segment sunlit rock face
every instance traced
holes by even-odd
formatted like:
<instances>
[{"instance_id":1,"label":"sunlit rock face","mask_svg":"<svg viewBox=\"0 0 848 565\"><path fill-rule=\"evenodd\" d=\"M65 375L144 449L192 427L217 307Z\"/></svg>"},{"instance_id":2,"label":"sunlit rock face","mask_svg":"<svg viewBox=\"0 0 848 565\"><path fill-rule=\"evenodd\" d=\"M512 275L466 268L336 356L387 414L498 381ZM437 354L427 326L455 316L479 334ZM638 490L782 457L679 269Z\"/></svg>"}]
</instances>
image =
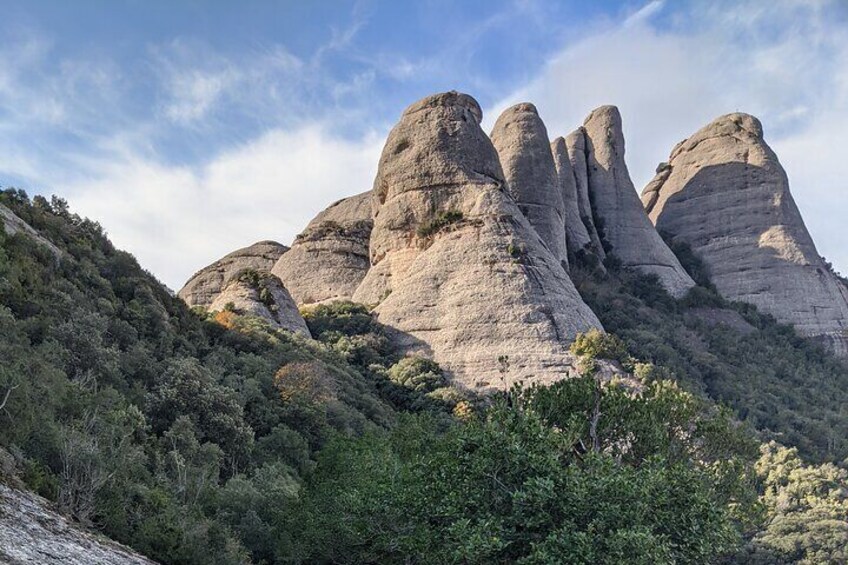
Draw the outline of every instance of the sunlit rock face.
<instances>
[{"instance_id":1,"label":"sunlit rock face","mask_svg":"<svg viewBox=\"0 0 848 565\"><path fill-rule=\"evenodd\" d=\"M513 382L548 382L565 377L575 363L567 348L577 333L601 326L594 314L583 302L559 260L541 240L511 196L495 148L480 127L482 113L475 99L453 91L425 98L407 108L385 143L372 193L374 221L370 242L371 267L354 296L355 301L374 305L379 321L395 329L397 342L408 351L430 356L443 366L457 384L476 389L509 387Z\"/></svg>"},{"instance_id":2,"label":"sunlit rock face","mask_svg":"<svg viewBox=\"0 0 848 565\"><path fill-rule=\"evenodd\" d=\"M191 277L182 289L178 292L178 296L191 307L197 306L205 308L209 306L221 292L226 284L237 274L247 268L259 272L269 272L280 256L289 249L285 246L273 241L261 241L249 246L235 251L199 271Z\"/></svg>"},{"instance_id":3,"label":"sunlit rock face","mask_svg":"<svg viewBox=\"0 0 848 565\"><path fill-rule=\"evenodd\" d=\"M643 191L642 199L649 216L658 229L686 242L705 263L718 290L728 299L748 302L773 315L780 321L794 325L802 335L817 339L842 357L848 354L848 289L830 270L818 253L790 192L787 176L776 155L764 140L762 126L755 117L740 112L720 117L675 147L668 162L660 165L656 176Z\"/></svg>"},{"instance_id":4,"label":"sunlit rock face","mask_svg":"<svg viewBox=\"0 0 848 565\"><path fill-rule=\"evenodd\" d=\"M603 106L593 111L584 121L588 186L593 212L596 219L603 224L597 228L610 247L609 251L619 259L624 266L648 274L656 275L664 287L672 296L681 297L695 284L657 232L645 213L630 177L625 161L625 148L621 117L617 108L613 106Z\"/></svg>"},{"instance_id":5,"label":"sunlit rock face","mask_svg":"<svg viewBox=\"0 0 848 565\"><path fill-rule=\"evenodd\" d=\"M509 191L521 211L552 253L567 269L568 259L565 224L565 205L556 167L550 147L546 128L534 105L527 103L521 103L507 109L497 119L490 137L499 157Z\"/></svg>"},{"instance_id":6,"label":"sunlit rock face","mask_svg":"<svg viewBox=\"0 0 848 565\"><path fill-rule=\"evenodd\" d=\"M371 196L369 191L336 202L316 216L295 240L290 250L281 256L271 271L280 278L297 304L304 305L341 300L350 300L370 267L368 251L372 225Z\"/></svg>"}]
</instances>

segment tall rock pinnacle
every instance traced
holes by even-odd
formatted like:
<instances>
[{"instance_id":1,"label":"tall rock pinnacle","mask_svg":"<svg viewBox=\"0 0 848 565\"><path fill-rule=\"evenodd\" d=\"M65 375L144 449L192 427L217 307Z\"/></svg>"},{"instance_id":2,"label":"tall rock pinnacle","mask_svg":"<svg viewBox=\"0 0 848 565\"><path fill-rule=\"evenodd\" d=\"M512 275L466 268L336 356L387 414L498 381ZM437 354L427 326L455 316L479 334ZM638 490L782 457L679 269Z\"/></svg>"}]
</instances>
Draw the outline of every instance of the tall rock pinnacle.
<instances>
[{"instance_id":1,"label":"tall rock pinnacle","mask_svg":"<svg viewBox=\"0 0 848 565\"><path fill-rule=\"evenodd\" d=\"M661 165L655 178L644 190L642 198L650 217L659 229L688 243L709 268L713 282L722 295L729 299L748 302L773 315L781 322L792 324L803 335L817 339L841 356L848 356L848 289L831 273L818 253L790 192L787 176L774 153L764 140L761 123L754 116L736 113L720 117L674 148L668 164Z\"/></svg>"},{"instance_id":2,"label":"tall rock pinnacle","mask_svg":"<svg viewBox=\"0 0 848 565\"><path fill-rule=\"evenodd\" d=\"M580 213L576 180L564 138L558 137L550 144L557 172L558 181L564 204L564 221L569 255L573 257L588 253L596 254L592 240L582 219Z\"/></svg>"},{"instance_id":3,"label":"tall rock pinnacle","mask_svg":"<svg viewBox=\"0 0 848 565\"><path fill-rule=\"evenodd\" d=\"M576 334L601 324L583 302L557 258L540 239L509 194L495 148L480 127L482 112L474 99L464 94L449 92L425 98L407 108L389 136L381 157L372 195L375 213L370 245L371 268L354 296L354 301L374 304L379 321L397 330L396 340L408 350L431 356L453 375L455 382L473 388L506 387L517 381L546 382L564 377L574 362L567 349Z\"/></svg>"},{"instance_id":4,"label":"tall rock pinnacle","mask_svg":"<svg viewBox=\"0 0 848 565\"><path fill-rule=\"evenodd\" d=\"M302 233L297 236L290 250L279 258L272 271L284 284L297 304L302 305L337 300L349 300L370 267L368 252L369 240L373 222L371 218L371 198L370 191L335 202L313 219Z\"/></svg>"},{"instance_id":5,"label":"tall rock pinnacle","mask_svg":"<svg viewBox=\"0 0 848 565\"><path fill-rule=\"evenodd\" d=\"M621 117L617 108L613 106L603 106L591 112L584 122L589 192L595 216L604 224L598 227L602 235L611 246L612 252L625 266L645 273L657 275L668 292L675 297L681 297L695 284L655 229L642 206L629 175L624 156L625 150Z\"/></svg>"},{"instance_id":6,"label":"tall rock pinnacle","mask_svg":"<svg viewBox=\"0 0 848 565\"><path fill-rule=\"evenodd\" d=\"M596 228L594 221L589 194L588 175L586 156L586 141L584 128L581 126L565 138L566 147L575 181L579 214L582 221L592 242L592 248L594 252L601 260L605 260L606 254Z\"/></svg>"},{"instance_id":7,"label":"tall rock pinnacle","mask_svg":"<svg viewBox=\"0 0 848 565\"><path fill-rule=\"evenodd\" d=\"M499 116L490 135L491 140L498 154L509 191L522 212L553 254L567 267L568 259L565 226L565 204L550 146L547 131L534 105L529 103L521 103L508 108Z\"/></svg>"}]
</instances>

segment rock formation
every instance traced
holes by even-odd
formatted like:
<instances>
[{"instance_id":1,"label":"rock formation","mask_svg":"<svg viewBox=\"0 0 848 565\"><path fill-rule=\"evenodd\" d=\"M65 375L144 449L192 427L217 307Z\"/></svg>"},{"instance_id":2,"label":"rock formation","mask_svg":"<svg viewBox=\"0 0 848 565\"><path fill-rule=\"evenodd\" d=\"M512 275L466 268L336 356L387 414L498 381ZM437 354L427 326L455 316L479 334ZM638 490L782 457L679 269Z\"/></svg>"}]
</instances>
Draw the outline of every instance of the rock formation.
<instances>
[{"instance_id":1,"label":"rock formation","mask_svg":"<svg viewBox=\"0 0 848 565\"><path fill-rule=\"evenodd\" d=\"M281 256L271 271L282 280L297 304L301 305L338 300L349 300L364 277L370 266L368 251L369 241L372 225L370 191L335 202L313 219L302 233L298 235L289 251Z\"/></svg>"},{"instance_id":2,"label":"rock formation","mask_svg":"<svg viewBox=\"0 0 848 565\"><path fill-rule=\"evenodd\" d=\"M227 255L221 259L202 269L190 278L183 288L178 292L178 296L190 306L208 307L222 290L225 285L234 276L244 269L251 269L260 272L268 272L288 248L274 241L260 241L248 247L242 248Z\"/></svg>"},{"instance_id":3,"label":"rock formation","mask_svg":"<svg viewBox=\"0 0 848 565\"><path fill-rule=\"evenodd\" d=\"M230 279L208 307L209 311L232 310L238 314L257 316L271 323L275 327L310 337L310 333L291 296L277 276L248 269L240 272Z\"/></svg>"},{"instance_id":4,"label":"rock formation","mask_svg":"<svg viewBox=\"0 0 848 565\"><path fill-rule=\"evenodd\" d=\"M0 483L0 563L12 565L37 564L46 565L88 565L92 564L115 565L154 565L153 561L147 559L116 542L85 530L57 512L47 500L33 494Z\"/></svg>"},{"instance_id":5,"label":"rock formation","mask_svg":"<svg viewBox=\"0 0 848 565\"><path fill-rule=\"evenodd\" d=\"M681 297L695 284L657 232L645 213L629 175L624 156L625 150L621 119L618 109L613 106L602 106L591 113L584 122L589 193L595 217L603 223L598 227L600 236L609 243L612 252L626 267L657 276L668 292L675 297Z\"/></svg>"},{"instance_id":6,"label":"rock formation","mask_svg":"<svg viewBox=\"0 0 848 565\"><path fill-rule=\"evenodd\" d=\"M586 147L585 130L580 127L565 138L566 147L575 181L575 186L577 194L578 211L592 243L592 248L595 254L603 261L606 255L594 222L589 194L587 165L586 160Z\"/></svg>"},{"instance_id":7,"label":"rock formation","mask_svg":"<svg viewBox=\"0 0 848 565\"><path fill-rule=\"evenodd\" d=\"M39 234L37 231L8 208L0 204L0 224L6 234L11 235L18 233L23 233L46 247L58 258L62 255L61 250L48 240Z\"/></svg>"},{"instance_id":8,"label":"rock formation","mask_svg":"<svg viewBox=\"0 0 848 565\"><path fill-rule=\"evenodd\" d=\"M527 103L521 103L507 109L499 116L490 135L491 140L498 154L509 192L526 218L553 254L567 267L568 259L565 226L565 204L550 146L547 131L534 105Z\"/></svg>"},{"instance_id":9,"label":"rock formation","mask_svg":"<svg viewBox=\"0 0 848 565\"><path fill-rule=\"evenodd\" d=\"M675 147L668 163L660 166L656 177L645 189L642 198L651 219L659 229L686 242L705 263L719 292L728 299L748 302L773 315L780 321L794 325L802 335L818 339L840 355L848 355L848 291L830 270L818 253L790 192L787 177L775 154L764 140L760 122L753 116L737 113L720 117Z\"/></svg>"},{"instance_id":10,"label":"rock formation","mask_svg":"<svg viewBox=\"0 0 848 565\"><path fill-rule=\"evenodd\" d=\"M564 220L568 250L570 257L576 257L588 253L597 255L594 249L592 240L581 217L579 206L576 180L564 138L558 137L550 144L557 172L558 183L562 194L564 205Z\"/></svg>"},{"instance_id":11,"label":"rock formation","mask_svg":"<svg viewBox=\"0 0 848 565\"><path fill-rule=\"evenodd\" d=\"M459 383L472 388L505 387L518 380L543 382L562 378L574 362L567 349L576 334L601 324L581 299L559 261L541 241L508 192L496 150L479 125L483 115L475 99L455 91L428 97L408 107L388 138L381 157L373 191L375 213L370 245L371 268L353 298L358 302L377 304L375 311L380 321L398 331L396 338L405 349L433 356Z\"/></svg>"}]
</instances>

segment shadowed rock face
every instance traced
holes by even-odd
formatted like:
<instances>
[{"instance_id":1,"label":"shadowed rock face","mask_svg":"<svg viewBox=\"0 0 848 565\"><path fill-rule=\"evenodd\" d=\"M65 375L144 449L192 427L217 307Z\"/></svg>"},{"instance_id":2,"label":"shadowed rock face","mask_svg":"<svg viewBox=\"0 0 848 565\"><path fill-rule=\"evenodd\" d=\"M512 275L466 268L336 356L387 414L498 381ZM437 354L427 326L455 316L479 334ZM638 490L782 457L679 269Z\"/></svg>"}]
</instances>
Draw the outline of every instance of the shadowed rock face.
<instances>
[{"instance_id":1,"label":"shadowed rock face","mask_svg":"<svg viewBox=\"0 0 848 565\"><path fill-rule=\"evenodd\" d=\"M257 316L267 321L273 326L309 337L311 335L291 296L278 278L268 273L246 270L238 274L228 281L222 290L208 307L209 311L221 311L231 308L239 314Z\"/></svg>"},{"instance_id":2,"label":"shadowed rock face","mask_svg":"<svg viewBox=\"0 0 848 565\"><path fill-rule=\"evenodd\" d=\"M580 214L576 181L565 141L563 137L558 137L551 144L551 149L556 167L559 187L563 196L564 208L564 221L569 255L575 256L584 253L595 253L591 238Z\"/></svg>"},{"instance_id":3,"label":"shadowed rock face","mask_svg":"<svg viewBox=\"0 0 848 565\"><path fill-rule=\"evenodd\" d=\"M498 118L490 135L491 140L498 154L509 192L524 215L554 255L567 266L568 259L565 226L565 204L545 126L540 118L534 105L527 103L522 103L506 109Z\"/></svg>"},{"instance_id":4,"label":"shadowed rock face","mask_svg":"<svg viewBox=\"0 0 848 565\"><path fill-rule=\"evenodd\" d=\"M672 296L681 297L695 284L657 232L645 213L630 177L624 158L625 148L620 114L615 106L602 106L591 113L584 122L589 192L595 217L601 220L603 224L598 230L611 246L612 253L627 267L658 276L662 284Z\"/></svg>"},{"instance_id":5,"label":"shadowed rock face","mask_svg":"<svg viewBox=\"0 0 848 565\"><path fill-rule=\"evenodd\" d=\"M642 198L648 213L658 229L686 242L705 263L718 290L728 299L748 302L773 315L780 321L794 325L802 335L818 339L841 356L848 355L848 291L829 270L818 253L790 192L787 177L775 154L764 140L760 122L751 115L737 113L720 117L674 148L668 164L660 165L657 175L645 189Z\"/></svg>"},{"instance_id":6,"label":"shadowed rock face","mask_svg":"<svg viewBox=\"0 0 848 565\"><path fill-rule=\"evenodd\" d=\"M575 362L567 350L576 333L601 325L581 299L559 261L542 242L508 192L495 148L480 127L482 114L476 101L467 95L451 92L425 98L408 108L390 134L383 151L373 191L375 214L370 247L371 268L354 296L354 301L375 304L378 320L397 330L397 341L408 350L421 352L434 358L461 384L472 388L507 387L518 380L547 382L562 378ZM500 356L508 356L508 362L499 363Z\"/></svg>"},{"instance_id":7,"label":"shadowed rock face","mask_svg":"<svg viewBox=\"0 0 848 565\"><path fill-rule=\"evenodd\" d=\"M579 215L591 240L593 252L603 261L606 255L594 222L589 194L587 165L586 158L586 147L585 130L581 126L565 138L565 143L574 177Z\"/></svg>"},{"instance_id":8,"label":"shadowed rock face","mask_svg":"<svg viewBox=\"0 0 848 565\"><path fill-rule=\"evenodd\" d=\"M336 202L313 219L302 233L298 235L289 251L281 256L272 269L272 273L279 277L291 294L297 304L302 305L338 300L350 300L370 267L368 251L370 235L373 223L371 216L371 193L367 192Z\"/></svg>"},{"instance_id":9,"label":"shadowed rock face","mask_svg":"<svg viewBox=\"0 0 848 565\"><path fill-rule=\"evenodd\" d=\"M191 277L182 289L178 292L178 296L190 306L208 307L222 290L227 282L242 270L251 269L260 272L268 272L281 256L289 248L273 241L261 241L250 246L237 250L199 271Z\"/></svg>"}]
</instances>

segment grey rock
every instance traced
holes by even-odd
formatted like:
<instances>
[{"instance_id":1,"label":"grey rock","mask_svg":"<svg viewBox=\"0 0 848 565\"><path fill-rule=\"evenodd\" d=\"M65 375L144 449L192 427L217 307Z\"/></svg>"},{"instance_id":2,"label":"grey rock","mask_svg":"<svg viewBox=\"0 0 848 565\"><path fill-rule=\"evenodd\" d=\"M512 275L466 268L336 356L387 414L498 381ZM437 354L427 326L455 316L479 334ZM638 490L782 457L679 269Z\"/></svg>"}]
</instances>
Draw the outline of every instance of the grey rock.
<instances>
[{"instance_id":1,"label":"grey rock","mask_svg":"<svg viewBox=\"0 0 848 565\"><path fill-rule=\"evenodd\" d=\"M289 249L285 246L273 241L261 241L233 252L195 273L178 293L178 296L190 306L209 307L230 279L241 271L247 269L251 269L261 272L269 272L280 256Z\"/></svg>"},{"instance_id":2,"label":"grey rock","mask_svg":"<svg viewBox=\"0 0 848 565\"><path fill-rule=\"evenodd\" d=\"M602 106L591 113L584 122L585 133L589 192L595 217L603 221L598 233L609 242L613 253L626 267L657 276L664 287L672 296L681 297L695 284L657 232L644 210L631 180L625 161L625 149L621 118L618 109L613 106Z\"/></svg>"},{"instance_id":3,"label":"grey rock","mask_svg":"<svg viewBox=\"0 0 848 565\"><path fill-rule=\"evenodd\" d=\"M569 256L579 256L586 253L595 255L599 260L595 247L580 213L577 186L576 180L564 137L558 137L551 144L551 149L556 167L558 180L563 199L565 212L564 219Z\"/></svg>"},{"instance_id":4,"label":"grey rock","mask_svg":"<svg viewBox=\"0 0 848 565\"><path fill-rule=\"evenodd\" d=\"M564 138L575 181L575 186L577 194L578 211L592 243L594 254L604 261L606 254L594 223L589 193L587 164L585 131L582 126Z\"/></svg>"},{"instance_id":5,"label":"grey rock","mask_svg":"<svg viewBox=\"0 0 848 565\"><path fill-rule=\"evenodd\" d=\"M304 305L339 300L350 300L370 267L369 252L369 240L373 224L370 191L338 201L319 214L295 240L290 250L281 256L271 271L282 280L297 304Z\"/></svg>"},{"instance_id":6,"label":"grey rock","mask_svg":"<svg viewBox=\"0 0 848 565\"><path fill-rule=\"evenodd\" d=\"M829 269L818 253L791 194L787 177L776 155L764 140L762 126L755 117L740 112L720 117L675 147L667 164L660 165L656 178L644 189L642 198L651 219L659 229L689 244L709 269L712 281L722 295L731 300L748 302L773 315L781 322L794 325L800 334L819 340L838 354L848 357L848 290Z\"/></svg>"},{"instance_id":7,"label":"grey rock","mask_svg":"<svg viewBox=\"0 0 848 565\"><path fill-rule=\"evenodd\" d=\"M527 103L521 103L506 109L498 118L490 135L491 140L498 154L509 191L519 208L556 258L568 266L568 258L565 228L565 204L549 142L547 131L534 105Z\"/></svg>"},{"instance_id":8,"label":"grey rock","mask_svg":"<svg viewBox=\"0 0 848 565\"><path fill-rule=\"evenodd\" d=\"M31 493L13 488L0 483L0 563L15 565L33 564L46 565L154 565L154 562L111 540L88 531L58 513L49 501Z\"/></svg>"},{"instance_id":9,"label":"grey rock","mask_svg":"<svg viewBox=\"0 0 848 565\"><path fill-rule=\"evenodd\" d=\"M273 275L252 270L245 270L232 277L208 307L209 311L221 311L229 308L239 314L259 317L269 322L272 326L300 334L306 337L311 337L309 330L290 294L280 280Z\"/></svg>"},{"instance_id":10,"label":"grey rock","mask_svg":"<svg viewBox=\"0 0 848 565\"><path fill-rule=\"evenodd\" d=\"M577 333L602 325L584 303L558 260L543 243L509 194L495 148L480 127L482 113L475 99L455 91L428 97L410 106L389 135L381 157L373 191L375 213L370 248L371 268L354 295L354 301L378 305L374 308L379 321L395 329L397 342L408 351L432 357L446 369L456 384L478 389L507 387L517 381L548 382L565 377L576 363L567 348Z\"/></svg>"},{"instance_id":11,"label":"grey rock","mask_svg":"<svg viewBox=\"0 0 848 565\"><path fill-rule=\"evenodd\" d=\"M59 259L62 255L62 251L23 220L8 208L0 204L0 224L7 235L14 235L18 233L22 233L28 236L40 244L46 247Z\"/></svg>"}]
</instances>

